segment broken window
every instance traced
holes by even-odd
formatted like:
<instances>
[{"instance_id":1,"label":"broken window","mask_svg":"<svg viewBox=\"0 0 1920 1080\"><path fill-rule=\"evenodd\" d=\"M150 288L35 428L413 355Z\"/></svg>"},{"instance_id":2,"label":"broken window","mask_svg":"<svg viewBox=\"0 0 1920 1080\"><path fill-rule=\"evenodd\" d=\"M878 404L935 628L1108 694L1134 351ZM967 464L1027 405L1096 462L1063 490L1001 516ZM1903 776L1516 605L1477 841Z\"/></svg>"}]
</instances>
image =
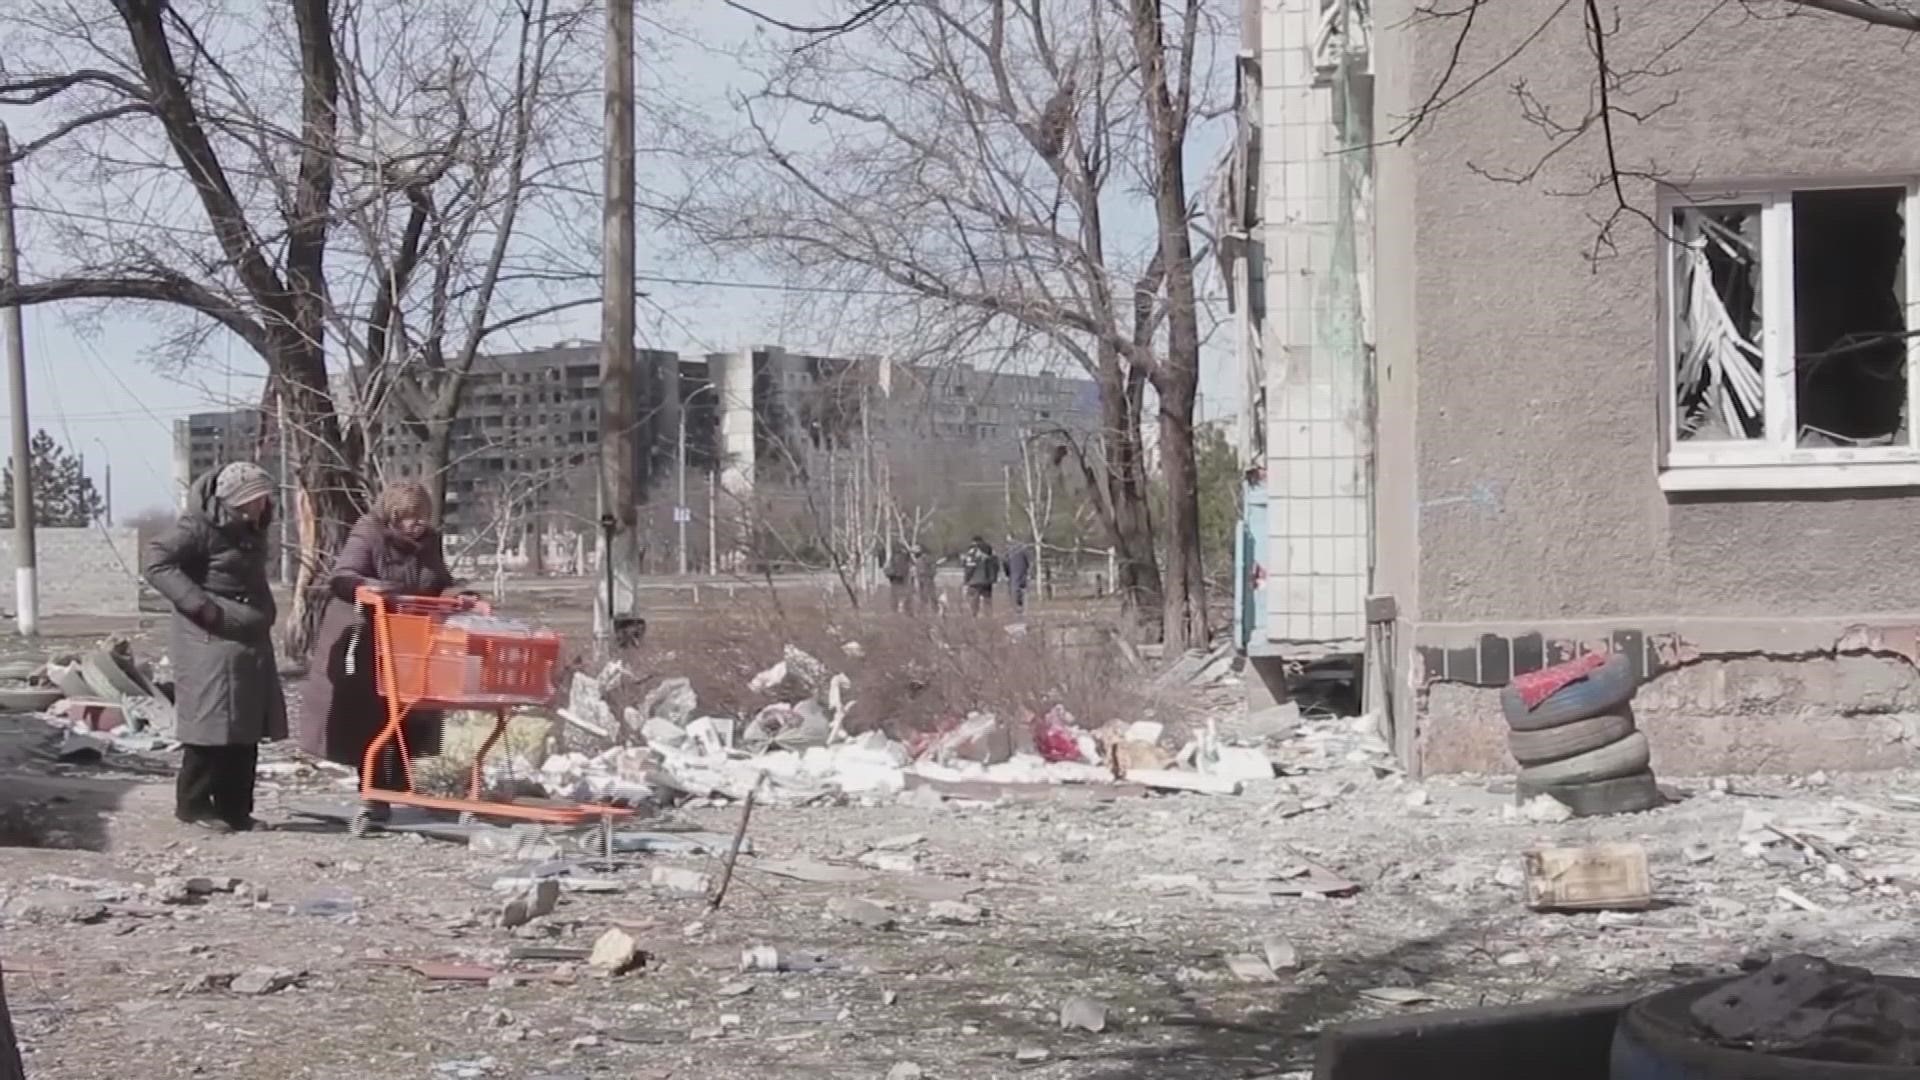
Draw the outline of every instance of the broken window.
<instances>
[{"instance_id":1,"label":"broken window","mask_svg":"<svg viewBox=\"0 0 1920 1080\"><path fill-rule=\"evenodd\" d=\"M1667 305L1671 352L1669 466L1917 462L1909 368L1907 219L1916 200L1914 187L1880 187L1780 191L1690 202L1672 209L1667 219L1671 239Z\"/></svg>"}]
</instances>

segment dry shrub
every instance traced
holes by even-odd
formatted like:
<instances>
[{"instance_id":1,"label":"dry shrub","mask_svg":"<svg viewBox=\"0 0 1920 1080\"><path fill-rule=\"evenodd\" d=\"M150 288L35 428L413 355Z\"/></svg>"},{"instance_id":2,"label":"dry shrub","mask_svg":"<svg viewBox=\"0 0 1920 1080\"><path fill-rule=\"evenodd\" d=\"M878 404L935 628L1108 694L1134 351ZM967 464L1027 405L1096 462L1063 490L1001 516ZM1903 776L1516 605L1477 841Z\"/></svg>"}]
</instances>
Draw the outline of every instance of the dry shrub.
<instances>
[{"instance_id":1,"label":"dry shrub","mask_svg":"<svg viewBox=\"0 0 1920 1080\"><path fill-rule=\"evenodd\" d=\"M1130 667L1112 642L1109 628L1086 622L1056 623L1034 620L1022 638L1009 634L1006 625L989 618L903 616L884 611L854 610L743 597L707 617L659 627L627 663L642 676L637 687L621 697L636 699L660 679L683 675L691 681L703 714L750 717L770 701L748 688L751 677L780 660L788 644L814 655L831 671L846 673L852 684L849 730L856 732L877 728L897 737L935 729L971 711L986 711L1010 719L1064 705L1084 727L1151 718L1178 724L1184 718L1177 702L1155 697L1143 674Z\"/></svg>"}]
</instances>

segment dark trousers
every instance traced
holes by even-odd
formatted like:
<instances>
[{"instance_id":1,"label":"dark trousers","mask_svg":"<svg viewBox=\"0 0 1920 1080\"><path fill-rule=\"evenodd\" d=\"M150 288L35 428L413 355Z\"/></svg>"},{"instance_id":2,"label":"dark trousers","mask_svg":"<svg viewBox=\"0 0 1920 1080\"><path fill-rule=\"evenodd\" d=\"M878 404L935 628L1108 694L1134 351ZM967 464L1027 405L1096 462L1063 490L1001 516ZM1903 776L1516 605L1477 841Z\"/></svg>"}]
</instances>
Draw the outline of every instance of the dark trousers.
<instances>
[{"instance_id":1,"label":"dark trousers","mask_svg":"<svg viewBox=\"0 0 1920 1080\"><path fill-rule=\"evenodd\" d=\"M189 745L183 746L183 757L176 783L176 816L183 821L216 819L238 827L248 826L252 820L258 752L258 744L228 745Z\"/></svg>"},{"instance_id":2,"label":"dark trousers","mask_svg":"<svg viewBox=\"0 0 1920 1080\"><path fill-rule=\"evenodd\" d=\"M992 608L993 585L967 585L966 590L970 614L976 616L980 616L983 612L990 613Z\"/></svg>"}]
</instances>

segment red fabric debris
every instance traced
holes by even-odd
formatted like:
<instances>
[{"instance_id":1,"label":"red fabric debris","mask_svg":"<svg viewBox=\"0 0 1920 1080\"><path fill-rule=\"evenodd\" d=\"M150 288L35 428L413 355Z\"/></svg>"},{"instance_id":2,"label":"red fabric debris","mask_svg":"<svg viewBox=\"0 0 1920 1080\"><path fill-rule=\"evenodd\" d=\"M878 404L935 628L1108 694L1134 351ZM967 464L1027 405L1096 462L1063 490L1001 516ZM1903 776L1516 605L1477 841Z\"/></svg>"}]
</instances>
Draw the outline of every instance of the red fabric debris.
<instances>
[{"instance_id":1,"label":"red fabric debris","mask_svg":"<svg viewBox=\"0 0 1920 1080\"><path fill-rule=\"evenodd\" d=\"M1528 709L1532 709L1567 685L1585 678L1606 663L1610 656L1603 653L1588 653L1570 661L1532 673L1516 676L1511 683Z\"/></svg>"},{"instance_id":2,"label":"red fabric debris","mask_svg":"<svg viewBox=\"0 0 1920 1080\"><path fill-rule=\"evenodd\" d=\"M1072 725L1073 717L1061 706L1056 705L1043 716L1032 718L1031 727L1036 751L1047 762L1070 762L1085 763L1078 738Z\"/></svg>"}]
</instances>

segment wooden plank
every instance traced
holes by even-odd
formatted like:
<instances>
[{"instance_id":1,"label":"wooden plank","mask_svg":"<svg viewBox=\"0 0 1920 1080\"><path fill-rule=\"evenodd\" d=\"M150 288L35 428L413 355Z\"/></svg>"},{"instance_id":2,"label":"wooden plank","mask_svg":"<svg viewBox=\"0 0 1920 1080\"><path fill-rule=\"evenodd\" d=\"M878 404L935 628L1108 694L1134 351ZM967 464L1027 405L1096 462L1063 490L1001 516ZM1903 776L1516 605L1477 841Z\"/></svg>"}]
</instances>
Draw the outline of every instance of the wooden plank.
<instances>
[{"instance_id":1,"label":"wooden plank","mask_svg":"<svg viewBox=\"0 0 1920 1080\"><path fill-rule=\"evenodd\" d=\"M1645 850L1640 844L1618 843L1576 848L1536 848L1525 853L1528 905L1538 911L1641 910L1652 906L1651 880Z\"/></svg>"}]
</instances>

